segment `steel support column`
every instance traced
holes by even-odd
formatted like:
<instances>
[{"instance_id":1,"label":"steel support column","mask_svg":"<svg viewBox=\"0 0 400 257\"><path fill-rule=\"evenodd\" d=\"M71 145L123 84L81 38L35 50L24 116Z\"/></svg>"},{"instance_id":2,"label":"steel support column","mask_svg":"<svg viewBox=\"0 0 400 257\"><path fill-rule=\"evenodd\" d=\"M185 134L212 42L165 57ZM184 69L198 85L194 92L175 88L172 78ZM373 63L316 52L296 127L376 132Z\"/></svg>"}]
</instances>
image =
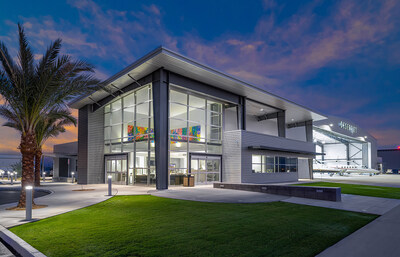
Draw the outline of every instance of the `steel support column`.
<instances>
[{"instance_id":1,"label":"steel support column","mask_svg":"<svg viewBox=\"0 0 400 257\"><path fill-rule=\"evenodd\" d=\"M168 105L169 97L169 91L168 72L161 68L153 73L153 82L152 86L153 98L153 107L155 148L156 179L156 188L160 190L168 188L168 126L169 104Z\"/></svg>"},{"instance_id":2,"label":"steel support column","mask_svg":"<svg viewBox=\"0 0 400 257\"><path fill-rule=\"evenodd\" d=\"M237 113L238 117L237 118L238 124L238 128L241 130L246 130L246 97L240 97L239 102L240 102L237 108Z\"/></svg>"},{"instance_id":3,"label":"steel support column","mask_svg":"<svg viewBox=\"0 0 400 257\"><path fill-rule=\"evenodd\" d=\"M278 112L277 122L278 130L278 136L281 137L286 137L286 126L285 115L285 111L282 111Z\"/></svg>"}]
</instances>

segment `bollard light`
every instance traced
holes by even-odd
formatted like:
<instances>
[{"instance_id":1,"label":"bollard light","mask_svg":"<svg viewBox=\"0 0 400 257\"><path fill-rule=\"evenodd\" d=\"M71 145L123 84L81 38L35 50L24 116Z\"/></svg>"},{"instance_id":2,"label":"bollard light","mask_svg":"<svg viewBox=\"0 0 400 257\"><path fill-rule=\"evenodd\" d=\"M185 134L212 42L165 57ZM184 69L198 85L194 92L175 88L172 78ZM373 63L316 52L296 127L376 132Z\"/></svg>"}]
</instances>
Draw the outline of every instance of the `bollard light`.
<instances>
[{"instance_id":1,"label":"bollard light","mask_svg":"<svg viewBox=\"0 0 400 257\"><path fill-rule=\"evenodd\" d=\"M31 186L27 186L25 187L26 195L26 204L25 202L26 208L26 219L27 221L32 220L32 191L33 187Z\"/></svg>"},{"instance_id":2,"label":"bollard light","mask_svg":"<svg viewBox=\"0 0 400 257\"><path fill-rule=\"evenodd\" d=\"M108 196L112 196L112 176L108 176Z\"/></svg>"},{"instance_id":3,"label":"bollard light","mask_svg":"<svg viewBox=\"0 0 400 257\"><path fill-rule=\"evenodd\" d=\"M75 176L74 178L75 172L71 172L72 179L72 183L74 183L74 182Z\"/></svg>"},{"instance_id":4,"label":"bollard light","mask_svg":"<svg viewBox=\"0 0 400 257\"><path fill-rule=\"evenodd\" d=\"M44 183L46 179L46 174L44 170L42 173L42 178Z\"/></svg>"},{"instance_id":5,"label":"bollard light","mask_svg":"<svg viewBox=\"0 0 400 257\"><path fill-rule=\"evenodd\" d=\"M10 172L11 184L12 186L13 184L14 175L13 172Z\"/></svg>"},{"instance_id":6,"label":"bollard light","mask_svg":"<svg viewBox=\"0 0 400 257\"><path fill-rule=\"evenodd\" d=\"M15 177L15 181L17 181L18 175L19 174L15 171L14 170Z\"/></svg>"}]
</instances>

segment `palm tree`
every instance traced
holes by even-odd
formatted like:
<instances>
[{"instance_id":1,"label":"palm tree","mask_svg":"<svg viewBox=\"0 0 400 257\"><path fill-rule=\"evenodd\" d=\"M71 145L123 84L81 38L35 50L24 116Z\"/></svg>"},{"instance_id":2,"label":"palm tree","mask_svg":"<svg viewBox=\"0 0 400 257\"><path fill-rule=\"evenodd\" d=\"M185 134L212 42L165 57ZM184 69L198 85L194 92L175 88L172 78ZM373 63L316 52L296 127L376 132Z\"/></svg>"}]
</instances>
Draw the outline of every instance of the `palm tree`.
<instances>
[{"instance_id":1,"label":"palm tree","mask_svg":"<svg viewBox=\"0 0 400 257\"><path fill-rule=\"evenodd\" d=\"M72 124L76 126L76 118L73 117L68 109L55 109L46 114L41 116L35 130L36 143L35 162L35 172L34 170L35 177L34 181L35 186L40 186L40 171L42 152L42 147L46 140L51 137L55 137L62 133L66 131L64 126ZM10 127L22 132L22 129L19 123L11 120L9 115L8 122L2 125L5 126Z\"/></svg>"},{"instance_id":2,"label":"palm tree","mask_svg":"<svg viewBox=\"0 0 400 257\"><path fill-rule=\"evenodd\" d=\"M42 118L38 124L35 131L36 137L36 143L35 166L35 186L40 186L40 171L42 152L42 147L46 140L51 137L56 137L61 133L65 133L65 126L73 124L76 127L77 120L71 114L69 110L62 110L64 109L59 110L57 109L50 112L47 116Z\"/></svg>"},{"instance_id":3,"label":"palm tree","mask_svg":"<svg viewBox=\"0 0 400 257\"><path fill-rule=\"evenodd\" d=\"M18 62L14 61L9 54L8 50L4 43L0 41L0 61L2 65L2 69L0 69L0 94L5 102L0 109L0 115L9 121L18 123L21 129L21 138L19 148L22 155L22 188L18 206L24 209L26 200L25 187L34 183L34 158L37 146L35 133L36 128L42 117L56 108L67 108L67 102L79 95L87 93L98 89L99 81L93 77L94 70L93 66L84 61L74 60L69 56L60 54L61 43L61 39L57 39L55 42L51 43L47 50L39 62L35 62L33 52L29 45L22 26L18 23L19 41L19 46L17 58Z\"/></svg>"}]
</instances>

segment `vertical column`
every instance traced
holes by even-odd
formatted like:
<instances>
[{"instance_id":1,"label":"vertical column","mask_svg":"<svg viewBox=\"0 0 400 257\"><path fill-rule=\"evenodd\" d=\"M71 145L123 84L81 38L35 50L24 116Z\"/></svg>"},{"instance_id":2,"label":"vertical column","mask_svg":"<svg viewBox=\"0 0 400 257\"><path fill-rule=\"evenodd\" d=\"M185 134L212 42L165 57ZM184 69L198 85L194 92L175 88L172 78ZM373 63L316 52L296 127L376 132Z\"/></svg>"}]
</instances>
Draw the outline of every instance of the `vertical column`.
<instances>
[{"instance_id":1,"label":"vertical column","mask_svg":"<svg viewBox=\"0 0 400 257\"><path fill-rule=\"evenodd\" d=\"M169 106L168 102L169 98L169 89L168 74L165 70L161 68L153 73L153 82L152 86L153 98L154 134L155 140L155 152L156 174L156 188L160 190L168 188L168 124Z\"/></svg>"},{"instance_id":2,"label":"vertical column","mask_svg":"<svg viewBox=\"0 0 400 257\"><path fill-rule=\"evenodd\" d=\"M246 97L240 97L239 102L239 104L237 108L237 115L238 129L241 130L246 130Z\"/></svg>"},{"instance_id":3,"label":"vertical column","mask_svg":"<svg viewBox=\"0 0 400 257\"><path fill-rule=\"evenodd\" d=\"M313 129L312 124L313 126L313 121L311 120L307 121L305 121L305 125L306 141L309 142L313 142ZM313 158L308 158L309 173L310 179L313 179Z\"/></svg>"},{"instance_id":4,"label":"vertical column","mask_svg":"<svg viewBox=\"0 0 400 257\"><path fill-rule=\"evenodd\" d=\"M278 114L277 118L278 132L278 136L281 137L286 137L286 128L285 115L285 111L279 111Z\"/></svg>"},{"instance_id":5,"label":"vertical column","mask_svg":"<svg viewBox=\"0 0 400 257\"><path fill-rule=\"evenodd\" d=\"M347 165L350 165L350 150L349 143L344 144L346 145L346 153Z\"/></svg>"},{"instance_id":6,"label":"vertical column","mask_svg":"<svg viewBox=\"0 0 400 257\"><path fill-rule=\"evenodd\" d=\"M78 171L78 184L88 184L88 117L90 108L89 104L79 109L78 122Z\"/></svg>"},{"instance_id":7,"label":"vertical column","mask_svg":"<svg viewBox=\"0 0 400 257\"><path fill-rule=\"evenodd\" d=\"M313 121L311 120L307 121L305 121L305 125L306 141L309 142L313 142Z\"/></svg>"}]
</instances>

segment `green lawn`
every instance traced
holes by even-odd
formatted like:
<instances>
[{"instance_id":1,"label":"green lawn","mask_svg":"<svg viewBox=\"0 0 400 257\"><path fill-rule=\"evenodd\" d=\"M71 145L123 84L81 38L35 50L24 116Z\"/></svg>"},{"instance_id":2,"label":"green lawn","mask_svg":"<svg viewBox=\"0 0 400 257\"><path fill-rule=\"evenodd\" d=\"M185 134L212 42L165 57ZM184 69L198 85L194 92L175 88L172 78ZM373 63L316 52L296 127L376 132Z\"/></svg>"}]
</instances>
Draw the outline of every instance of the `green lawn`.
<instances>
[{"instance_id":1,"label":"green lawn","mask_svg":"<svg viewBox=\"0 0 400 257\"><path fill-rule=\"evenodd\" d=\"M310 186L333 187L341 187L341 192L345 194L350 194L368 196L387 198L400 199L400 188L389 187L373 186L366 185L350 184L341 183L321 182L314 182L316 183L311 183L297 184L295 185Z\"/></svg>"},{"instance_id":2,"label":"green lawn","mask_svg":"<svg viewBox=\"0 0 400 257\"><path fill-rule=\"evenodd\" d=\"M151 196L116 196L104 202L89 207L24 225L11 228L11 231L48 256L297 256L313 256L378 217L374 215L279 202L254 204L240 204L208 203L170 199Z\"/></svg>"}]
</instances>

